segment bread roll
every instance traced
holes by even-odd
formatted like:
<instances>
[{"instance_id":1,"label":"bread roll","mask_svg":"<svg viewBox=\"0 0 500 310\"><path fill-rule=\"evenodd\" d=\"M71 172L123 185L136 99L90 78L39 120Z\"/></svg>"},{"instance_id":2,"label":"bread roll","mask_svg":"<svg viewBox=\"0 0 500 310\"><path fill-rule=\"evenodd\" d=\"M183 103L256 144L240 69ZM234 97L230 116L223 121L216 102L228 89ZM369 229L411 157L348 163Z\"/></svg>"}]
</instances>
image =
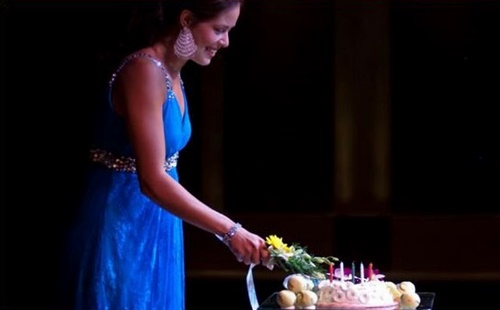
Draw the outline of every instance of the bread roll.
<instances>
[{"instance_id":1,"label":"bread roll","mask_svg":"<svg viewBox=\"0 0 500 310\"><path fill-rule=\"evenodd\" d=\"M295 309L295 304L297 297L295 293L289 290L280 290L282 291L278 292L277 298L277 302L281 309Z\"/></svg>"},{"instance_id":2,"label":"bread roll","mask_svg":"<svg viewBox=\"0 0 500 310\"><path fill-rule=\"evenodd\" d=\"M296 274L289 277L287 284L287 288L292 291L296 294L302 291L307 289L308 282L304 276Z\"/></svg>"}]
</instances>

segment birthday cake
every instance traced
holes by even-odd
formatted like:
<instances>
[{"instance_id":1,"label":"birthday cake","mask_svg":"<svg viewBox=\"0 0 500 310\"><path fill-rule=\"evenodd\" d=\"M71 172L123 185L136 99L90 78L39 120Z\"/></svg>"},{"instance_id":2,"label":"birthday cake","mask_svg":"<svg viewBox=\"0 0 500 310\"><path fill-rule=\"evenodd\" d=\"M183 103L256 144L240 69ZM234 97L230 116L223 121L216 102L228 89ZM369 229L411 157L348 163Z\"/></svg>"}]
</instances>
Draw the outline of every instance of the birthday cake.
<instances>
[{"instance_id":1,"label":"birthday cake","mask_svg":"<svg viewBox=\"0 0 500 310\"><path fill-rule=\"evenodd\" d=\"M415 286L412 282L406 281L396 284L394 282L381 280L380 278L373 278L364 280L357 283L350 281L335 279L315 281L301 274L294 274L286 277L284 283L285 288L277 293L276 300L281 309L358 309L381 310L406 309L416 309L420 302L420 298L415 290Z\"/></svg>"},{"instance_id":2,"label":"birthday cake","mask_svg":"<svg viewBox=\"0 0 500 310\"><path fill-rule=\"evenodd\" d=\"M340 268L334 268L335 264L340 259L330 256L325 257L312 255L303 247L298 244L288 245L280 238L275 235L271 235L266 238L270 255L269 266L271 270L275 265L290 274L283 281L284 288L276 294L276 301L281 309L359 309L380 310L403 309L416 309L420 303L420 296L416 293L414 284L408 280L397 284L385 280L385 276L379 273L370 262L366 270L361 262L358 270L353 262L351 269L344 268L344 264L340 261ZM328 266L328 273L323 266Z\"/></svg>"},{"instance_id":3,"label":"birthday cake","mask_svg":"<svg viewBox=\"0 0 500 310\"><path fill-rule=\"evenodd\" d=\"M321 309L378 309L382 310L397 309L416 309L419 303L419 297L414 291L411 296L407 292L408 297L405 297L404 302L401 301L402 292L398 291L392 291L391 286L395 283L377 280L373 280L355 284L351 282L331 281L325 280L319 283L317 292L318 300L316 304L316 308ZM412 302L408 302L411 298Z\"/></svg>"}]
</instances>

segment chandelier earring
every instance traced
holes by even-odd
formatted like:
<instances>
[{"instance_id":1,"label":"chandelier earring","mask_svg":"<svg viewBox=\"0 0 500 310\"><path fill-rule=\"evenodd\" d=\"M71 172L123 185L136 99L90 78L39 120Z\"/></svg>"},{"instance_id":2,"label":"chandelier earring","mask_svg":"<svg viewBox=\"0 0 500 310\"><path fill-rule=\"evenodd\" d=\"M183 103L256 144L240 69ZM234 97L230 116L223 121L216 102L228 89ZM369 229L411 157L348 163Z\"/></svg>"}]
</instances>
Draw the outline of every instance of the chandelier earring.
<instances>
[{"instance_id":1,"label":"chandelier earring","mask_svg":"<svg viewBox=\"0 0 500 310\"><path fill-rule=\"evenodd\" d=\"M174 45L174 52L176 56L185 60L189 59L193 56L197 49L191 30L187 27L183 27L180 31Z\"/></svg>"}]
</instances>

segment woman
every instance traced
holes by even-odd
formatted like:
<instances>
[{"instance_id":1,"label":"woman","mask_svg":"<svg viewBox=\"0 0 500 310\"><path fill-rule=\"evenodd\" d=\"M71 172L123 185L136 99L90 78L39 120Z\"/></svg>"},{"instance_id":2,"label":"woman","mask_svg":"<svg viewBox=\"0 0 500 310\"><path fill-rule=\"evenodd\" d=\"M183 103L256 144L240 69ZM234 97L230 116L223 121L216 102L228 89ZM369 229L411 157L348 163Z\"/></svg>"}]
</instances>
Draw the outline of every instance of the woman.
<instances>
[{"instance_id":1,"label":"woman","mask_svg":"<svg viewBox=\"0 0 500 310\"><path fill-rule=\"evenodd\" d=\"M144 44L126 57L110 77L107 102L102 106L94 146L91 150L92 162L80 216L71 244L76 247L71 258L77 264L76 308L89 309L185 309L183 238L183 221L219 236L234 254L237 260L246 264L265 264L268 258L265 241L226 216L212 209L193 196L179 183L176 167L179 153L188 142L191 132L188 106L181 77L181 70L189 60L203 66L208 65L219 49L229 46L229 32L236 25L243 0L169 0L161 2L161 9L154 15L158 20L148 20L150 34Z\"/></svg>"}]
</instances>

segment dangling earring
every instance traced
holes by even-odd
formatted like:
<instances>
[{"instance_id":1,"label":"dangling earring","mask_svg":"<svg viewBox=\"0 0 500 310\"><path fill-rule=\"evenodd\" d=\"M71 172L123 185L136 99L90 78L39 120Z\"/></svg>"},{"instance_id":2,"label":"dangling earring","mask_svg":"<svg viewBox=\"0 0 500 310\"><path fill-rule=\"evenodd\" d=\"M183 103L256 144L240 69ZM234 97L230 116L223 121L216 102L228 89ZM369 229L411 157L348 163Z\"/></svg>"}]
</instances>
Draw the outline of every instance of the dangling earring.
<instances>
[{"instance_id":1,"label":"dangling earring","mask_svg":"<svg viewBox=\"0 0 500 310\"><path fill-rule=\"evenodd\" d=\"M183 27L180 31L174 45L174 51L175 55L182 59L186 60L193 56L197 49L191 30L187 27Z\"/></svg>"}]
</instances>

